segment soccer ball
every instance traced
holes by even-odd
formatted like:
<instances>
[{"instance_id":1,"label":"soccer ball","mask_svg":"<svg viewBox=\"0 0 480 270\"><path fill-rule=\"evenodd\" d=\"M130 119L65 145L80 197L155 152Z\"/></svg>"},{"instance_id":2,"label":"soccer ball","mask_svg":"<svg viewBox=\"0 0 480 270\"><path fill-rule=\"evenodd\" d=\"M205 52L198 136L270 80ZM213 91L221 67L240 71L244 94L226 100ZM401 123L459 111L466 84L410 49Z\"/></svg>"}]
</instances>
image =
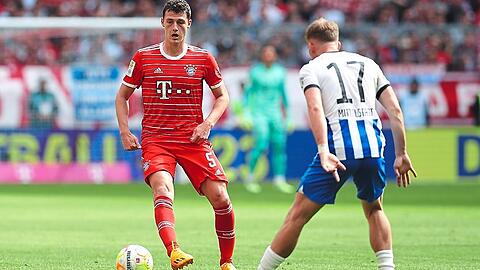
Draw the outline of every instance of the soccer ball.
<instances>
[{"instance_id":1,"label":"soccer ball","mask_svg":"<svg viewBox=\"0 0 480 270\"><path fill-rule=\"evenodd\" d=\"M116 260L116 270L153 270L153 258L150 252L145 248L139 245L128 245L121 250L118 254Z\"/></svg>"}]
</instances>

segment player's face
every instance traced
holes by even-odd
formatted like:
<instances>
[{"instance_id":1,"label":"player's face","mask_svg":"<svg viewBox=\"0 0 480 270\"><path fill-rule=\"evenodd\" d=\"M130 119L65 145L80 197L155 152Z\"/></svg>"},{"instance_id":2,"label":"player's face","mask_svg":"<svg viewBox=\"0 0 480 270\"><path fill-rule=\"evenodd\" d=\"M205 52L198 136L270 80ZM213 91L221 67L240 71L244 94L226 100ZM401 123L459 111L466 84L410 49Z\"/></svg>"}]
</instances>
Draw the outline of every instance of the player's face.
<instances>
[{"instance_id":1,"label":"player's face","mask_svg":"<svg viewBox=\"0 0 480 270\"><path fill-rule=\"evenodd\" d=\"M176 13L169 10L165 14L161 21L164 28L165 36L165 41L173 43L182 43L184 42L187 30L191 25L191 19L188 19L185 12L181 13Z\"/></svg>"},{"instance_id":2,"label":"player's face","mask_svg":"<svg viewBox=\"0 0 480 270\"><path fill-rule=\"evenodd\" d=\"M271 46L267 46L269 47L265 47L262 52L262 61L267 64L271 64L276 61L277 56L275 48Z\"/></svg>"}]
</instances>

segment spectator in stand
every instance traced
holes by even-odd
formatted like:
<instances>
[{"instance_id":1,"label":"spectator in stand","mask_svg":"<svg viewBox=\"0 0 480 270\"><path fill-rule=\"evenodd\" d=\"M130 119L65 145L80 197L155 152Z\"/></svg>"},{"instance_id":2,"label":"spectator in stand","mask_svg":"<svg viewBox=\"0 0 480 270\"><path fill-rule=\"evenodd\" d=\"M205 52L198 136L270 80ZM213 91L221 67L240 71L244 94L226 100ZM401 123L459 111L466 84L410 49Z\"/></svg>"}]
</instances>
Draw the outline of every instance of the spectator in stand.
<instances>
[{"instance_id":1,"label":"spectator in stand","mask_svg":"<svg viewBox=\"0 0 480 270\"><path fill-rule=\"evenodd\" d=\"M48 91L47 87L47 83L43 78L39 82L39 87L37 91L32 93L30 97L29 106L30 127L35 128L44 128L48 129L54 127L56 118L58 115L58 105L57 101L55 97L52 93Z\"/></svg>"},{"instance_id":2,"label":"spectator in stand","mask_svg":"<svg viewBox=\"0 0 480 270\"><path fill-rule=\"evenodd\" d=\"M420 89L418 80L415 77L410 84L409 90L401 95L400 100L400 104L404 113L404 120L406 129L418 129L427 127L429 124L428 99L426 95Z\"/></svg>"},{"instance_id":3,"label":"spectator in stand","mask_svg":"<svg viewBox=\"0 0 480 270\"><path fill-rule=\"evenodd\" d=\"M455 53L453 54L454 58L451 68L451 70L475 71L479 69L479 63L478 63L480 55L480 49L479 51L480 46L477 44L477 40L474 32L470 32L466 34L464 40L463 38L463 43L459 44L454 50ZM480 32L478 35L480 36Z\"/></svg>"},{"instance_id":4,"label":"spectator in stand","mask_svg":"<svg viewBox=\"0 0 480 270\"><path fill-rule=\"evenodd\" d=\"M459 0L451 0L450 2L449 0L448 10L446 14L446 19L448 23L455 23L470 24L474 22L474 14L470 4L469 1Z\"/></svg>"}]
</instances>

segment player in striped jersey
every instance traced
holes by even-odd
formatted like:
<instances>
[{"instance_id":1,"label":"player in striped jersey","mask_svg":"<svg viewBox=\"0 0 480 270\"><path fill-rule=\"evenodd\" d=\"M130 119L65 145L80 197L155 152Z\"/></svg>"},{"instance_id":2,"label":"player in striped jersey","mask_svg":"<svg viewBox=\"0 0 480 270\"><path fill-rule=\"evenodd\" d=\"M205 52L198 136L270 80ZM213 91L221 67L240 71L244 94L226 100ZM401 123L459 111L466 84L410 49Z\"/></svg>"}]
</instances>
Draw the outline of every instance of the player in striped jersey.
<instances>
[{"instance_id":1,"label":"player in striped jersey","mask_svg":"<svg viewBox=\"0 0 480 270\"><path fill-rule=\"evenodd\" d=\"M370 229L370 244L377 256L378 268L382 270L394 269L390 223L383 211L382 201L385 184L385 162L383 156L385 140L381 130L381 124L375 108L376 98L383 105L389 116L394 137L396 159L394 165L398 185L405 187L410 184L409 172L416 176L406 149L406 141L402 113L393 89L377 64L369 58L353 53L340 51L338 24L321 18L309 25L304 33L312 60L301 68L300 75L300 82L306 98L311 128L318 146L318 153L308 168L301 180L295 200L280 230L275 237L271 245L266 250L258 266L258 270L267 270L276 269L293 251L303 227L325 204L333 204L338 191L348 178L352 177L357 187L357 196L361 201Z\"/></svg>"},{"instance_id":2,"label":"player in striped jersey","mask_svg":"<svg viewBox=\"0 0 480 270\"><path fill-rule=\"evenodd\" d=\"M116 109L122 143L126 150L135 150L141 148L145 180L153 191L155 219L159 235L166 248L173 269L181 269L193 262L193 257L180 249L176 239L174 214L173 209L174 188L173 181L177 162L183 167L192 184L199 194L206 196L215 211L215 225L221 255L220 262L220 270L234 270L232 259L235 242L234 215L231 203L226 189L227 181L224 171L217 158L208 139L211 129L228 106L229 97L217 64L213 56L208 51L185 44L185 35L191 24L191 10L186 0L170 0L164 5L162 21L165 37L163 42L138 50L131 61L116 98ZM128 128L128 100L136 88L142 88L144 115L142 122L142 137L141 144ZM204 120L202 112L203 80L207 83L216 99L210 114Z\"/></svg>"}]
</instances>

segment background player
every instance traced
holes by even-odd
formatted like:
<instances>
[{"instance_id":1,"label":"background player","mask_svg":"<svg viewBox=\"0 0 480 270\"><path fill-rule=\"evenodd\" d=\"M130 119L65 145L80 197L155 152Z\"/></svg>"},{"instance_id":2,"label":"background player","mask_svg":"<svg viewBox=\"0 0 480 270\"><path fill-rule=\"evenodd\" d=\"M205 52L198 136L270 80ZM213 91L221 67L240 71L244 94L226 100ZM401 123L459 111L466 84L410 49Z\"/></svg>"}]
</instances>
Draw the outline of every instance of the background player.
<instances>
[{"instance_id":1,"label":"background player","mask_svg":"<svg viewBox=\"0 0 480 270\"><path fill-rule=\"evenodd\" d=\"M55 127L55 122L58 115L59 108L58 103L53 93L49 91L46 79L40 79L39 81L38 90L32 93L30 97L29 104L28 109L29 107L30 125L33 128L41 128L50 129Z\"/></svg>"},{"instance_id":2,"label":"background player","mask_svg":"<svg viewBox=\"0 0 480 270\"><path fill-rule=\"evenodd\" d=\"M379 67L373 60L354 53L340 52L339 31L336 23L321 18L309 25L304 34L312 60L301 69L300 74L301 85L306 98L311 126L318 148L318 153L303 176L294 202L281 228L261 259L258 270L266 270L275 269L293 252L303 226L326 204L333 204L338 191L351 175L357 187L357 196L361 201L370 229L370 243L377 257L379 270L394 269L390 223L383 211L382 200L385 183L385 162L383 156L385 140L381 130L381 124L375 108L376 97L385 108L390 118L395 144L396 159L394 165L398 185L405 187L410 183L409 170L416 176L406 149L406 141L402 113L393 90Z\"/></svg>"},{"instance_id":3,"label":"background player","mask_svg":"<svg viewBox=\"0 0 480 270\"><path fill-rule=\"evenodd\" d=\"M151 187L154 199L155 220L158 228L158 232L166 248L173 269L179 269L193 262L193 257L180 249L176 239L173 205L174 193L173 179L177 162L183 167L192 184L199 194L205 195L213 207L215 214L215 224L221 256L220 263L222 270L235 269L232 263L235 238L233 209L226 189L227 179L208 139L210 131L229 104L229 97L216 62L212 55L205 50L185 44L185 37L188 29L191 25L191 8L185 0L169 0L165 4L161 21L164 28L165 38L163 42L138 50L131 61L116 98L116 110L123 145L126 150L142 149L142 153L145 181ZM142 145L130 131L128 125L128 100L136 88L142 86L144 113L142 124ZM204 121L202 113L203 79L209 85L216 99L211 112Z\"/></svg>"},{"instance_id":4,"label":"background player","mask_svg":"<svg viewBox=\"0 0 480 270\"><path fill-rule=\"evenodd\" d=\"M275 47L268 45L261 49L261 62L252 66L249 73L249 84L246 88L244 94L245 103L251 123L254 140L254 144L249 159L249 173L248 177L245 181L245 185L248 191L255 193L261 192L261 186L255 181L253 172L262 153L266 151L271 142L272 150L273 183L279 190L286 193L290 193L294 192L294 187L288 184L285 177L286 169L286 131L289 120L289 116L288 99L286 95L285 89L286 69L278 63L276 63L277 55Z\"/></svg>"}]
</instances>

